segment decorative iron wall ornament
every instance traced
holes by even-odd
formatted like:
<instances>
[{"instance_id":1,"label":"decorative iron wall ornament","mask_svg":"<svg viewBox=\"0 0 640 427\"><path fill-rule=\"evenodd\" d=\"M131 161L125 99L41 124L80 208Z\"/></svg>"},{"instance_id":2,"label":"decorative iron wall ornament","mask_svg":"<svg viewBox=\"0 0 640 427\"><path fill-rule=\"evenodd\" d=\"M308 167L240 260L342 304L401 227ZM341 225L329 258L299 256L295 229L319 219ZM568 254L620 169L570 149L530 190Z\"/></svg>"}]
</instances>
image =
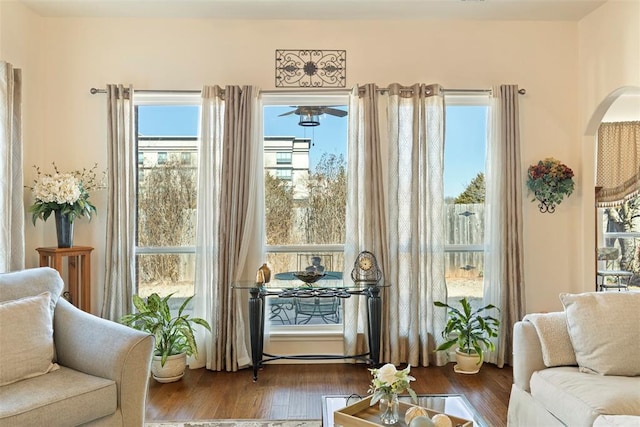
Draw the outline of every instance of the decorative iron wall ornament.
<instances>
[{"instance_id":1,"label":"decorative iron wall ornament","mask_svg":"<svg viewBox=\"0 0 640 427\"><path fill-rule=\"evenodd\" d=\"M276 70L275 87L346 87L346 50L276 50Z\"/></svg>"}]
</instances>

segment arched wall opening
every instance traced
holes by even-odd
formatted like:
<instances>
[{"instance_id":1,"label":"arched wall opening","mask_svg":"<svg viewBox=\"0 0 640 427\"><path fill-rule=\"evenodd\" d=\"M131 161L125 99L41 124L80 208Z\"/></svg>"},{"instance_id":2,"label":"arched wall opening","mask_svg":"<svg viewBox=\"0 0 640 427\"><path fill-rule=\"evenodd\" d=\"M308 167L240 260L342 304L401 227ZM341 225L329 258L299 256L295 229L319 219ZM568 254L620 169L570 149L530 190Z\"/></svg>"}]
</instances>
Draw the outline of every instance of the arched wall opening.
<instances>
[{"instance_id":1,"label":"arched wall opening","mask_svg":"<svg viewBox=\"0 0 640 427\"><path fill-rule=\"evenodd\" d=\"M585 292L596 290L596 277L597 263L596 252L598 237L596 222L599 218L595 204L595 183L597 139L598 128L602 122L611 121L640 121L640 87L634 86L623 86L612 91L598 104L585 128L583 136L583 177L582 181L584 201L584 222L583 253L585 264L583 282Z\"/></svg>"}]
</instances>

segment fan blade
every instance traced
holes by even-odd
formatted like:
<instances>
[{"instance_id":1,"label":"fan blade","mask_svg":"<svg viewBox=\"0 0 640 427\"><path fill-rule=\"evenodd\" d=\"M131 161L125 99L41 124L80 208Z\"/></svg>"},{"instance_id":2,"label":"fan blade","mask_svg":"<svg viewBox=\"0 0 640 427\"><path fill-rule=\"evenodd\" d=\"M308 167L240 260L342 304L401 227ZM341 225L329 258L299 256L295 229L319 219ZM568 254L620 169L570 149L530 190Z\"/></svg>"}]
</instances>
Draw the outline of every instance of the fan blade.
<instances>
[{"instance_id":1,"label":"fan blade","mask_svg":"<svg viewBox=\"0 0 640 427\"><path fill-rule=\"evenodd\" d=\"M328 114L339 117L344 117L348 115L348 111L340 110L335 108L327 107L322 107L322 112Z\"/></svg>"},{"instance_id":2,"label":"fan blade","mask_svg":"<svg viewBox=\"0 0 640 427\"><path fill-rule=\"evenodd\" d=\"M298 109L297 109L295 110L294 110L278 115L278 117L285 116L293 114L299 114L298 111Z\"/></svg>"}]
</instances>

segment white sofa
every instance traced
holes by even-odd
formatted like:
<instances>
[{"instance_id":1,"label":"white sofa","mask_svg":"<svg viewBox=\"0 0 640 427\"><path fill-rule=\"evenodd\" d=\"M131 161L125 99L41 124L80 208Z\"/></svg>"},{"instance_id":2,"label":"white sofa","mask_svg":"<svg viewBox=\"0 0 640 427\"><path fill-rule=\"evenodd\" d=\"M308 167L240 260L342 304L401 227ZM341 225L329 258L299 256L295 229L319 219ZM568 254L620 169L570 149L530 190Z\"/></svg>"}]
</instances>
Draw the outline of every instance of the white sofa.
<instances>
[{"instance_id":1,"label":"white sofa","mask_svg":"<svg viewBox=\"0 0 640 427\"><path fill-rule=\"evenodd\" d=\"M75 426L80 425L137 427L144 425L145 405L150 366L154 344L153 336L81 311L59 296L64 285L56 270L47 267L0 274L0 427L33 426Z\"/></svg>"},{"instance_id":2,"label":"white sofa","mask_svg":"<svg viewBox=\"0 0 640 427\"><path fill-rule=\"evenodd\" d=\"M508 425L532 427L571 426L640 426L640 294L626 291L560 295L564 308L563 312L528 315L514 326L513 345L513 382L508 411Z\"/></svg>"}]
</instances>

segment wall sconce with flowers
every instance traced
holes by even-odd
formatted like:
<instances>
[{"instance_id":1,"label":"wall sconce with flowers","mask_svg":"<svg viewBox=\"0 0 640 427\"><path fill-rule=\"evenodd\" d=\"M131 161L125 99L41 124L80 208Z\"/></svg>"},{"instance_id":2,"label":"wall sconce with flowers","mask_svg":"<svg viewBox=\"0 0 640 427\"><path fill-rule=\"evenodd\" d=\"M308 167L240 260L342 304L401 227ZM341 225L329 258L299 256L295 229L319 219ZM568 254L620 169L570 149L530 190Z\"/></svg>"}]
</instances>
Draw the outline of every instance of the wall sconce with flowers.
<instances>
[{"instance_id":1,"label":"wall sconce with flowers","mask_svg":"<svg viewBox=\"0 0 640 427\"><path fill-rule=\"evenodd\" d=\"M546 158L535 164L530 166L528 170L528 175L527 186L530 192L535 195L531 202L539 201L538 206L541 213L554 213L556 205L560 204L566 195L567 198L573 192L575 185L573 179L574 174L571 168L554 158Z\"/></svg>"}]
</instances>

